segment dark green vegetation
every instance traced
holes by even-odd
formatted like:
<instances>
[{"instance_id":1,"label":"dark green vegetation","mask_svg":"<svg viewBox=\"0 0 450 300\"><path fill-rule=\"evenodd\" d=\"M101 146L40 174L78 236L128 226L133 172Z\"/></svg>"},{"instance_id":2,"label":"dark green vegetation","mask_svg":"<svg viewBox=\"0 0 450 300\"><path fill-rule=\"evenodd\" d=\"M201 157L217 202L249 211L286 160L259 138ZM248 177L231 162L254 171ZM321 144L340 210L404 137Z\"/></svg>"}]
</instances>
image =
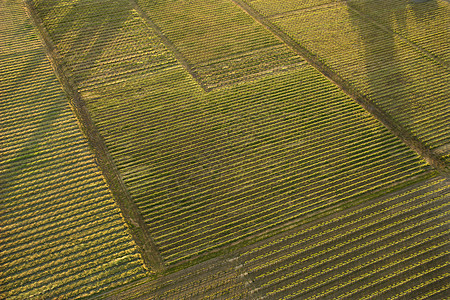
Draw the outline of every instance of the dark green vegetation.
<instances>
[{"instance_id":1,"label":"dark green vegetation","mask_svg":"<svg viewBox=\"0 0 450 300\"><path fill-rule=\"evenodd\" d=\"M40 43L19 1L1 1L0 6L0 30L1 34L0 63L0 212L0 298L70 298L94 294L144 277L146 272L140 255L117 206L95 162L86 140L78 127L76 119Z\"/></svg>"},{"instance_id":2,"label":"dark green vegetation","mask_svg":"<svg viewBox=\"0 0 450 300\"><path fill-rule=\"evenodd\" d=\"M439 52L432 33L425 40L397 28L386 28L386 16L365 14L361 5L374 1L339 1L223 0L217 1L195 0L99 0L32 0L27 3L48 48L48 52L63 85L76 104L74 109L93 149L104 148L107 154L95 151L101 169L143 254L144 261L156 274L98 297L175 299L196 297L227 298L355 298L441 295L447 288L449 180L437 174L445 165L449 135L445 117L448 90L445 51ZM63 297L84 295L84 285L73 284ZM439 1L432 3L444 9L432 20L438 28L446 6ZM72 186L70 174L59 177L62 186ZM113 167L105 168L104 156L110 156ZM402 139L425 156L426 161L404 143ZM422 80L420 70L429 71L427 81ZM22 155L16 159L21 162L36 158ZM60 135L62 130L51 127L48 132ZM423 12L435 6L421 3ZM110 276L113 285L126 284ZM121 252L104 246L111 255ZM64 160L74 170L78 163ZM115 174L118 182L112 184L110 172ZM136 279L145 273L134 270L138 276L123 278ZM439 167L437 171L428 165L426 160ZM81 107L86 108L87 116L80 114ZM118 259L117 267L128 267ZM409 9L396 3L396 9ZM69 122L76 129L74 116ZM15 94L18 88L7 86ZM123 183L123 193L116 188ZM117 210L114 217L122 220Z\"/></svg>"}]
</instances>

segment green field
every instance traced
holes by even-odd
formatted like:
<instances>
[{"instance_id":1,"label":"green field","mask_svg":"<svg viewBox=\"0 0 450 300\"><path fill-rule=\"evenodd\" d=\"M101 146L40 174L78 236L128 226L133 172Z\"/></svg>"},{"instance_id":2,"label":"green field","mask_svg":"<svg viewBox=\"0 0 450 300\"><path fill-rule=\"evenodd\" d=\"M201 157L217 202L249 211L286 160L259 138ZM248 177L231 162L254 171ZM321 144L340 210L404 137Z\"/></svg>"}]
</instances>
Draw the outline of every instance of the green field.
<instances>
[{"instance_id":1,"label":"green field","mask_svg":"<svg viewBox=\"0 0 450 300\"><path fill-rule=\"evenodd\" d=\"M0 153L0 299L15 299L72 298L91 295L111 288L120 286L144 277L146 273L141 256L116 205L83 135L40 42L19 1L0 2L0 28L1 32L0 65Z\"/></svg>"},{"instance_id":2,"label":"green field","mask_svg":"<svg viewBox=\"0 0 450 300\"><path fill-rule=\"evenodd\" d=\"M443 1L433 1L423 4L393 4L389 1L355 1L344 2L337 1L330 5L322 6L312 9L296 11L288 14L269 17L269 21L286 33L313 55L317 56L321 63L328 67L344 81L354 87L371 103L380 109L399 126L416 138L426 147L442 158L448 166L449 160L448 145L450 141L450 112L448 102L450 95L448 55L449 51L448 17L450 10L450 3Z\"/></svg>"},{"instance_id":3,"label":"green field","mask_svg":"<svg viewBox=\"0 0 450 300\"><path fill-rule=\"evenodd\" d=\"M0 297L150 299L232 298L239 299L387 298L440 297L448 291L448 207L450 185L444 166L450 162L448 41L444 40L449 3L437 0L421 4L420 9L394 0L390 8L386 1L278 0L97 0L17 0L0 2L0 192L1 208L0 254ZM416 32L425 23L429 28Z\"/></svg>"},{"instance_id":4,"label":"green field","mask_svg":"<svg viewBox=\"0 0 450 300\"><path fill-rule=\"evenodd\" d=\"M331 215L282 233L269 239L241 249L218 259L213 259L190 268L180 275L176 273L115 296L122 299L150 298L155 299L190 299L199 297L205 299L338 299L342 298L357 299L366 299L373 297L380 299L443 299L448 291L448 259L449 215L450 180L440 176Z\"/></svg>"},{"instance_id":5,"label":"green field","mask_svg":"<svg viewBox=\"0 0 450 300\"><path fill-rule=\"evenodd\" d=\"M357 196L373 190L397 184L414 175L422 174L427 168L420 160L356 104L308 66L301 70L204 96L180 70L176 76L174 71L147 78L138 82L108 87L90 92L91 99L86 100L129 189L147 222L163 256L170 263L258 232L342 202L352 201ZM133 87L140 87L152 101L133 101L129 98ZM176 78L179 90L172 88L171 94L160 92ZM113 100L114 116L105 105L106 95ZM190 88L191 96L187 97Z\"/></svg>"},{"instance_id":6,"label":"green field","mask_svg":"<svg viewBox=\"0 0 450 300\"><path fill-rule=\"evenodd\" d=\"M173 67L117 83L113 80L95 88L82 89L81 93L134 201L137 205L163 258L168 265L185 261L244 238L267 232L296 220L332 209L338 205L359 201L360 196L367 197L373 191L381 192L427 172L426 163L400 142L357 104L310 66L304 65L292 71L257 79L221 90L205 93L182 67ZM46 25L55 44L62 45L71 41L50 31L51 25ZM150 29L136 38L137 43L145 38L144 33L153 34ZM238 10L230 3L226 8ZM209 10L211 4L201 6Z\"/></svg>"}]
</instances>

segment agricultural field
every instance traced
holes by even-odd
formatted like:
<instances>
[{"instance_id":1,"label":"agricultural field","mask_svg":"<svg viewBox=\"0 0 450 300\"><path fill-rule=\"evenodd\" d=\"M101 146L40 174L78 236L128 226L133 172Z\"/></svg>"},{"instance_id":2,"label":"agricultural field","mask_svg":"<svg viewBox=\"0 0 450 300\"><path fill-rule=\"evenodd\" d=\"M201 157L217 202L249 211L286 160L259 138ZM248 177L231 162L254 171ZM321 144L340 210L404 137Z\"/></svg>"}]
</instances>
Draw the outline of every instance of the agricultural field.
<instances>
[{"instance_id":1,"label":"agricultural field","mask_svg":"<svg viewBox=\"0 0 450 300\"><path fill-rule=\"evenodd\" d=\"M267 1L265 10L261 8L264 2L256 1L247 1L256 10L261 12L272 25L284 32L319 61L318 65L324 65L344 82L355 88L367 101L383 111L385 115L437 156L448 166L450 165L450 118L450 108L448 100L450 96L448 53L449 36L448 19L450 12L450 3L440 0L417 4L400 1L384 1L355 0L351 1L335 1L327 5L320 5L322 1L317 1L317 7L275 14L270 13L271 5Z\"/></svg>"},{"instance_id":2,"label":"agricultural field","mask_svg":"<svg viewBox=\"0 0 450 300\"><path fill-rule=\"evenodd\" d=\"M449 225L450 180L442 177L436 177L423 182L359 205L347 210L341 211L283 233L230 254L201 263L186 270L146 284L121 294L107 294L113 299L191 299L199 297L205 299L341 299L367 299L373 297L380 299L444 299L448 288L449 252L448 241L450 236Z\"/></svg>"},{"instance_id":3,"label":"agricultural field","mask_svg":"<svg viewBox=\"0 0 450 300\"><path fill-rule=\"evenodd\" d=\"M304 61L271 33L229 0L218 0L213 2L206 0L186 1L182 0L172 1L154 1L138 0L137 2L142 9L144 15L150 20L153 27L158 28L170 41L192 70L191 73L207 91L268 74L281 72L295 68Z\"/></svg>"},{"instance_id":4,"label":"agricultural field","mask_svg":"<svg viewBox=\"0 0 450 300\"><path fill-rule=\"evenodd\" d=\"M420 23L411 21L407 30L389 26L388 13L370 14L364 10L363 1L283 0L111 0L19 0L1 2L0 19L0 77L0 122L2 129L0 176L2 207L1 226L9 229L1 234L1 264L9 269L0 275L0 296L20 297L146 299L238 298L242 299L407 297L413 295L438 297L448 291L448 207L450 184L444 169L407 142L406 133L418 139L419 146L428 149L445 164L449 162L448 78L445 51L437 46L438 35L415 36L409 32ZM447 5L437 0L439 17L429 19L436 32ZM363 95L376 109L361 102L337 77ZM389 122L379 116L379 107Z\"/></svg>"},{"instance_id":5,"label":"agricultural field","mask_svg":"<svg viewBox=\"0 0 450 300\"><path fill-rule=\"evenodd\" d=\"M375 190L391 187L415 176L427 175L428 166L361 108L311 67L307 66L302 69L205 95L183 69L166 71L133 81L91 90L85 100L133 198L144 218L166 264L174 264L224 245L287 223L292 220L334 207Z\"/></svg>"},{"instance_id":6,"label":"agricultural field","mask_svg":"<svg viewBox=\"0 0 450 300\"><path fill-rule=\"evenodd\" d=\"M369 197L372 191L381 192L418 176L428 176L429 167L415 153L405 146L376 120L313 68L304 64L293 70L268 76L205 93L181 64L120 82L112 81L90 88L81 88L80 92L121 174L122 178L145 221L166 265L177 265L231 243L281 228L290 222L330 210L338 206ZM66 39L60 35L52 34L51 27L43 21L55 45L65 45ZM155 33L150 29L139 31L135 42Z\"/></svg>"},{"instance_id":7,"label":"agricultural field","mask_svg":"<svg viewBox=\"0 0 450 300\"><path fill-rule=\"evenodd\" d=\"M76 118L62 89L33 27L26 15L20 1L1 1L0 6L0 162L0 299L16 299L71 298L90 295L135 281L148 275L135 243L95 161L86 139L78 126Z\"/></svg>"}]
</instances>

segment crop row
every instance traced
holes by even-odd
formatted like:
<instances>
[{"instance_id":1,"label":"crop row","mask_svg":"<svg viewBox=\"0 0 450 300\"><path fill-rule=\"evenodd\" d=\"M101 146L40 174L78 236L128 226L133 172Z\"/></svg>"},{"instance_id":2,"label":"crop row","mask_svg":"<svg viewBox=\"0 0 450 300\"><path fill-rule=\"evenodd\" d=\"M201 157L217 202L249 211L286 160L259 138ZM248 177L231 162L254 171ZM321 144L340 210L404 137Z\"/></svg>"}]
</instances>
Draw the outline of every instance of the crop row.
<instances>
[{"instance_id":1,"label":"crop row","mask_svg":"<svg viewBox=\"0 0 450 300\"><path fill-rule=\"evenodd\" d=\"M146 276L142 259L106 184L83 135L77 125L76 119L40 43L35 34L20 1L0 2L0 12L8 12L0 20L0 27L10 34L0 36L1 43L15 45L19 51L0 55L2 66L0 73L0 98L0 119L2 146L2 155L0 161L1 202L0 265L2 272L0 278L1 298L72 298L91 295Z\"/></svg>"},{"instance_id":2,"label":"crop row","mask_svg":"<svg viewBox=\"0 0 450 300\"><path fill-rule=\"evenodd\" d=\"M68 72L81 91L90 89L95 86L117 81L129 80L130 78L160 69L171 67L177 64L173 54L168 51L157 36L132 7L130 1L119 0L114 2L104 1L76 1L61 1L57 3L53 1L35 1L34 6L45 27L58 51Z\"/></svg>"},{"instance_id":3,"label":"crop row","mask_svg":"<svg viewBox=\"0 0 450 300\"><path fill-rule=\"evenodd\" d=\"M311 68L306 68L238 86L203 96L210 104L197 100L201 96L191 86L191 79L178 75L176 70L160 73L157 82L149 76L137 82L104 87L91 93L105 96L88 104L128 187L168 263L174 263L207 250L282 224L291 220L355 198L365 192L378 189L404 181L413 174L421 174L426 168L416 155L401 144L372 117ZM147 99L130 98L129 90L142 86ZM174 79L180 78L168 93L158 91ZM105 110L105 99L110 99L116 104ZM117 126L121 126L121 130L113 130ZM124 127L128 133L123 134Z\"/></svg>"},{"instance_id":4,"label":"crop row","mask_svg":"<svg viewBox=\"0 0 450 300\"><path fill-rule=\"evenodd\" d=\"M439 62L428 57L412 43L397 34L387 31L386 27L380 27L343 3L337 3L330 7L299 12L282 17L272 18L271 21L313 54L317 56L336 73L358 90L396 122L413 135L417 137L423 144L433 150L449 143L450 139L449 107L447 103L449 92L448 80L450 75L447 68ZM447 46L439 39L439 48L449 51ZM435 22L443 22L443 15L436 15ZM390 5L385 5L384 13L389 10ZM331 22L322 22L328 18ZM323 37L318 41L317 36ZM358 5L362 6L363 0Z\"/></svg>"},{"instance_id":5,"label":"crop row","mask_svg":"<svg viewBox=\"0 0 450 300\"><path fill-rule=\"evenodd\" d=\"M418 46L433 54L444 61L448 65L450 62L450 50L448 46L450 42L450 30L448 27L448 21L450 17L450 4L445 1L433 1L421 4L409 4L400 0L388 1L381 1L353 0L347 2L348 5L362 13L371 17L376 21L404 37ZM397 22L398 18L402 22Z\"/></svg>"}]
</instances>

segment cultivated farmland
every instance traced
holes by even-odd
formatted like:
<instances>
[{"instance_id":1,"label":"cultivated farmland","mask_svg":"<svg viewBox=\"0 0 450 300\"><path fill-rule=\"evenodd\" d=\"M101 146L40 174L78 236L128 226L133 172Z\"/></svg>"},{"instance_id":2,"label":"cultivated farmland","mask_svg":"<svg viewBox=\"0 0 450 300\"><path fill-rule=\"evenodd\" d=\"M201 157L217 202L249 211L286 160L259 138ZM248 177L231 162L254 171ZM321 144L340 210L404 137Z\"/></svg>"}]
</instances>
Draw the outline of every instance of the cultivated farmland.
<instances>
[{"instance_id":1,"label":"cultivated farmland","mask_svg":"<svg viewBox=\"0 0 450 300\"><path fill-rule=\"evenodd\" d=\"M19 1L0 2L0 28L1 32L0 65L0 141L0 225L0 298L6 299L43 298L70 298L89 295L145 277L146 273L141 257L116 204L95 162L86 140L79 129L74 115L40 43Z\"/></svg>"},{"instance_id":2,"label":"cultivated farmland","mask_svg":"<svg viewBox=\"0 0 450 300\"><path fill-rule=\"evenodd\" d=\"M179 263L244 238L267 232L296 220L332 209L337 205L358 201L359 196L367 197L371 191L382 191L418 176L428 176L426 163L405 146L358 105L309 65L299 65L299 69L265 77L206 94L183 67L169 67L154 73L116 83L114 79L89 89L81 89L81 93L134 201L138 207L163 258L168 265ZM59 25L68 30L64 36L51 33L54 25L49 25L43 20L55 45L71 45L71 40L64 37L76 35L69 23ZM155 34L150 25L148 30L140 30L138 37L127 44L132 44ZM261 28L255 31L268 33ZM236 10L237 6L225 6ZM112 71L117 65L111 64Z\"/></svg>"},{"instance_id":3,"label":"cultivated farmland","mask_svg":"<svg viewBox=\"0 0 450 300\"><path fill-rule=\"evenodd\" d=\"M206 298L270 299L439 297L448 292L448 216L449 185L445 165L449 157L447 51L437 42L446 36L432 33L444 28L448 3L434 1L415 7L394 1L391 9L373 1L293 0L155 0L26 0L25 9L17 2L2 2L0 13L6 16L0 37L1 87L0 124L8 129L2 132L0 182L5 200L5 255L10 272L0 277L3 294L20 297L181 299ZM430 27L421 34L412 32L426 21ZM34 25L25 16L27 11Z\"/></svg>"},{"instance_id":4,"label":"cultivated farmland","mask_svg":"<svg viewBox=\"0 0 450 300\"><path fill-rule=\"evenodd\" d=\"M448 275L449 254L447 244L449 236L448 201L450 194L450 183L448 179L437 177L413 186L298 227L220 258L213 259L190 268L179 274L155 281L116 296L121 299L151 298L156 299L191 299L197 297L211 299L315 299L319 298L332 299L344 298L353 299L366 299L373 297L382 299L401 298L409 299L444 298L448 286L445 282Z\"/></svg>"},{"instance_id":5,"label":"cultivated farmland","mask_svg":"<svg viewBox=\"0 0 450 300\"><path fill-rule=\"evenodd\" d=\"M449 100L450 96L448 53L449 35L448 20L450 16L450 3L443 1L431 1L424 4L414 4L403 1L355 1L337 1L312 8L272 13L268 2L250 1L248 2L266 16L269 23L279 28L299 44L309 56L316 57L316 62L319 67L323 66L343 84L355 89L369 103L380 109L390 119L417 140L439 157L449 166L450 110Z\"/></svg>"}]
</instances>

